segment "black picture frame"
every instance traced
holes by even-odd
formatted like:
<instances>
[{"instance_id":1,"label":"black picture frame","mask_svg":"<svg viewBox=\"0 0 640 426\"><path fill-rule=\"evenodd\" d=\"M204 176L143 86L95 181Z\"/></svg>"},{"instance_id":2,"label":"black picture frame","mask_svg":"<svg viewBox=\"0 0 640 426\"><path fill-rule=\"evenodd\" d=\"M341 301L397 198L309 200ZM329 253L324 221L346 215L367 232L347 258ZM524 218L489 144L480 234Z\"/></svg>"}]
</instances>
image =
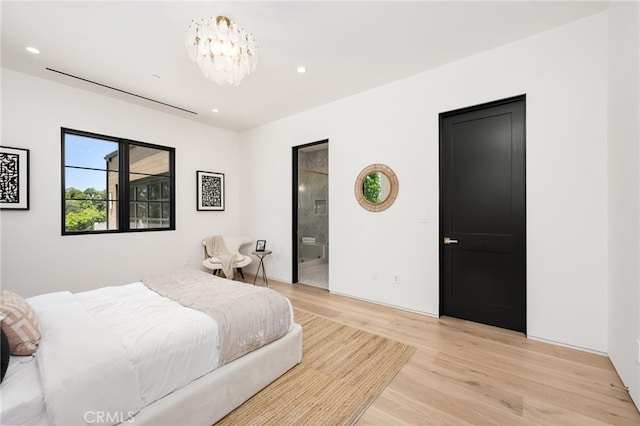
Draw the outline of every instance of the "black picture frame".
<instances>
[{"instance_id":1,"label":"black picture frame","mask_svg":"<svg viewBox=\"0 0 640 426\"><path fill-rule=\"evenodd\" d=\"M29 210L29 158L30 150L5 146L0 146L0 209L13 210Z\"/></svg>"},{"instance_id":2,"label":"black picture frame","mask_svg":"<svg viewBox=\"0 0 640 426\"><path fill-rule=\"evenodd\" d=\"M225 175L221 173L202 171L197 171L197 211L225 211Z\"/></svg>"},{"instance_id":3,"label":"black picture frame","mask_svg":"<svg viewBox=\"0 0 640 426\"><path fill-rule=\"evenodd\" d=\"M260 252L262 252L266 250L266 240L257 240L256 247L255 251Z\"/></svg>"}]
</instances>

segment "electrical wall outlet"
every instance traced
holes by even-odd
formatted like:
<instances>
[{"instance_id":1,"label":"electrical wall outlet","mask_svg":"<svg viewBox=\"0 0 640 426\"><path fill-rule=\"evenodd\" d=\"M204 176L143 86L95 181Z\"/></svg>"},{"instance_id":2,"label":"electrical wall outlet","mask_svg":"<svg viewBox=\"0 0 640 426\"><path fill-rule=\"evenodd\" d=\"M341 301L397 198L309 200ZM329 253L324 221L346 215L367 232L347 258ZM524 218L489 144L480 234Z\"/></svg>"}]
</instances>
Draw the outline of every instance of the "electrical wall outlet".
<instances>
[{"instance_id":1,"label":"electrical wall outlet","mask_svg":"<svg viewBox=\"0 0 640 426\"><path fill-rule=\"evenodd\" d=\"M394 276L394 282L396 285L400 283L400 274L398 273L397 272Z\"/></svg>"},{"instance_id":2,"label":"electrical wall outlet","mask_svg":"<svg viewBox=\"0 0 640 426\"><path fill-rule=\"evenodd\" d=\"M640 339L636 339L636 361L639 365L640 363Z\"/></svg>"},{"instance_id":3,"label":"electrical wall outlet","mask_svg":"<svg viewBox=\"0 0 640 426\"><path fill-rule=\"evenodd\" d=\"M371 279L374 280L378 280L379 278L379 274L377 270L372 270L371 275Z\"/></svg>"}]
</instances>

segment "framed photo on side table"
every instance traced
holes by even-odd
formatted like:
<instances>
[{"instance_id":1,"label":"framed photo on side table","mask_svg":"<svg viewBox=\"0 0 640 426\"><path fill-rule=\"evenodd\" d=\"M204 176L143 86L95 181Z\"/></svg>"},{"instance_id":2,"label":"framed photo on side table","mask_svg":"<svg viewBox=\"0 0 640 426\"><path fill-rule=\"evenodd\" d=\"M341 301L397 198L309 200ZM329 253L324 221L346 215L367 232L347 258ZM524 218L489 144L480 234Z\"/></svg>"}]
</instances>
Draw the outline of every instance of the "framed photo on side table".
<instances>
[{"instance_id":1,"label":"framed photo on side table","mask_svg":"<svg viewBox=\"0 0 640 426\"><path fill-rule=\"evenodd\" d=\"M257 252L261 252L265 251L266 247L266 240L257 240L256 246L256 250Z\"/></svg>"},{"instance_id":2,"label":"framed photo on side table","mask_svg":"<svg viewBox=\"0 0 640 426\"><path fill-rule=\"evenodd\" d=\"M197 211L225 211L225 187L224 174L202 171L197 171Z\"/></svg>"},{"instance_id":3,"label":"framed photo on side table","mask_svg":"<svg viewBox=\"0 0 640 426\"><path fill-rule=\"evenodd\" d=\"M0 209L29 210L29 150L25 149L0 146Z\"/></svg>"}]
</instances>

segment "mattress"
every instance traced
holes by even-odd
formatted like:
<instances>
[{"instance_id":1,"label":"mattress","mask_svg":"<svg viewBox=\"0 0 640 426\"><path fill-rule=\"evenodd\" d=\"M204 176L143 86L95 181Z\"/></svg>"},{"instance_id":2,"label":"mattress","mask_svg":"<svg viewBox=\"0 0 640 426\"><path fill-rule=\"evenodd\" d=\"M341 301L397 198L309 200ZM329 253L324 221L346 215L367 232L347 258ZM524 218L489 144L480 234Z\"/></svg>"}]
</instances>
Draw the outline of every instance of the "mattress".
<instances>
[{"instance_id":1,"label":"mattress","mask_svg":"<svg viewBox=\"0 0 640 426\"><path fill-rule=\"evenodd\" d=\"M36 357L12 357L10 366L1 387L1 424L37 424L50 423L92 424L99 412L110 413L112 424L124 421L145 407L215 370L222 365L219 327L214 317L196 309L188 308L151 290L142 282L122 286L108 287L76 294L65 292L47 294L27 299L37 314L43 335ZM292 311L288 304L288 326L293 326ZM228 281L215 276L215 280Z\"/></svg>"}]
</instances>

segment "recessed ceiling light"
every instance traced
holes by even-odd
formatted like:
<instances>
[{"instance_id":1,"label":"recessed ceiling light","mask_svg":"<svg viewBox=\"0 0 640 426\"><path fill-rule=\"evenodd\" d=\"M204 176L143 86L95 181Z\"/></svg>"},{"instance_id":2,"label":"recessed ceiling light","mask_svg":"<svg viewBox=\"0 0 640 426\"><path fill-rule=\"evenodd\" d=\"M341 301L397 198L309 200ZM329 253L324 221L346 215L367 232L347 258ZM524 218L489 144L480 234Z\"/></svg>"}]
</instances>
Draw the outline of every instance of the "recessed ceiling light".
<instances>
[{"instance_id":1,"label":"recessed ceiling light","mask_svg":"<svg viewBox=\"0 0 640 426\"><path fill-rule=\"evenodd\" d=\"M211 111L215 113L218 113L219 111L219 109L217 108L212 108L212 109Z\"/></svg>"},{"instance_id":2,"label":"recessed ceiling light","mask_svg":"<svg viewBox=\"0 0 640 426\"><path fill-rule=\"evenodd\" d=\"M297 68L297 72L302 74L306 72L306 68L304 66L300 66L298 67Z\"/></svg>"},{"instance_id":3,"label":"recessed ceiling light","mask_svg":"<svg viewBox=\"0 0 640 426\"><path fill-rule=\"evenodd\" d=\"M26 50L31 53L36 54L40 54L40 52L37 48L29 46L30 47L26 47Z\"/></svg>"}]
</instances>

